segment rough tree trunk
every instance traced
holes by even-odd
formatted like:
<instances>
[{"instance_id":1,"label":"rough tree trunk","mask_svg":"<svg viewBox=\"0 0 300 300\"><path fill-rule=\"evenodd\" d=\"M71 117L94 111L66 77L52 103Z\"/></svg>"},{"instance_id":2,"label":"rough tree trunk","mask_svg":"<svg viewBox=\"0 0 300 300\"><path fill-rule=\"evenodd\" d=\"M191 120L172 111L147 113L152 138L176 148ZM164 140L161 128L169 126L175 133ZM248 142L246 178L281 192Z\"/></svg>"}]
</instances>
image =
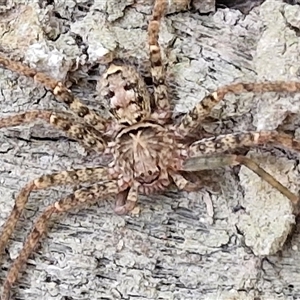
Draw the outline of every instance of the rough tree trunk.
<instances>
[{"instance_id":1,"label":"rough tree trunk","mask_svg":"<svg viewBox=\"0 0 300 300\"><path fill-rule=\"evenodd\" d=\"M235 299L300 299L300 262L298 252L300 234L296 231L290 240L282 247L293 221L288 201L276 191L251 172L243 168L216 172L214 178L220 189L213 192L211 187L191 194L170 189L166 194L140 198L140 217L114 215L112 208L113 200L103 201L93 207L77 210L54 220L47 236L29 261L14 293L16 299ZM163 21L161 40L168 68L168 78L175 111L184 113L207 93L222 85L238 81L284 80L295 79L299 73L299 7L272 0L268 0L247 15L235 10L221 9L210 15L203 15L179 5ZM146 28L153 2L149 0L132 1L55 1L55 6L49 1L21 1L7 1L6 7L2 6L0 20L1 51L59 79L64 79L68 71L72 70L68 78L74 92L90 105L101 109L100 100L95 97L95 83L112 57L122 59L136 65L146 77L149 71L146 41ZM45 124L35 124L0 130L0 223L4 222L14 203L14 196L26 182L43 174L71 168L96 165L99 159ZM299 96L269 94L262 96L249 95L230 96L211 113L216 122L206 128L215 134L240 130L275 129L289 117L285 128L297 134L298 114L300 106ZM0 116L37 108L66 109L62 104L54 100L53 96L31 80L0 68ZM38 214L49 204L72 191L67 186L34 193L2 261L0 278L4 279L9 267L21 248L24 239ZM286 186L297 192L300 184L297 155L278 149L251 150L249 154ZM209 204L213 203L214 213L212 217ZM95 66L98 61L100 68L86 68ZM282 248L280 254L272 254Z\"/></svg>"}]
</instances>

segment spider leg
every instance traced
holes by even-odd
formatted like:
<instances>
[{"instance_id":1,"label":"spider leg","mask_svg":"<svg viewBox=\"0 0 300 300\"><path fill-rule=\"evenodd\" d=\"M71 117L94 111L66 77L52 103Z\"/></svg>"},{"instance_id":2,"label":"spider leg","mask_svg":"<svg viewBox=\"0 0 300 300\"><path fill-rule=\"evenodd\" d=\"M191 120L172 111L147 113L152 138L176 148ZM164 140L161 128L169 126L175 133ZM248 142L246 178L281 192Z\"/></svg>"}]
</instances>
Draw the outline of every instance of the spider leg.
<instances>
[{"instance_id":1,"label":"spider leg","mask_svg":"<svg viewBox=\"0 0 300 300\"><path fill-rule=\"evenodd\" d=\"M193 143L189 146L188 153L189 157L198 156L217 154L224 153L228 151L234 151L239 148L246 147L251 147L260 146L268 144L278 145L285 148L296 151L300 151L300 141L295 140L290 136L286 134L275 131L250 131L248 132L243 132L239 133L227 134L209 138L202 139Z\"/></svg>"},{"instance_id":2,"label":"spider leg","mask_svg":"<svg viewBox=\"0 0 300 300\"><path fill-rule=\"evenodd\" d=\"M65 112L61 113L57 113L52 111L44 110L35 110L31 111L20 113L16 115L0 118L0 128L2 128L21 125L25 123L29 123L33 122L37 120L42 120L56 128L65 132L67 136L76 140L80 142L85 148L94 150L97 152L103 152L106 146L106 142L101 138L101 134L94 127L87 124L83 124L79 122L75 119L73 115Z\"/></svg>"},{"instance_id":3,"label":"spider leg","mask_svg":"<svg viewBox=\"0 0 300 300\"><path fill-rule=\"evenodd\" d=\"M166 0L156 0L154 6L152 14L151 19L148 26L148 40L150 56L151 68L151 73L153 81L154 89L155 106L154 113L155 118L162 119L166 119L170 117L171 113L170 102L168 98L168 94L166 85L165 81L166 75L165 67L163 66L161 50L158 42L159 36L159 29L162 18L166 10L167 2Z\"/></svg>"},{"instance_id":4,"label":"spider leg","mask_svg":"<svg viewBox=\"0 0 300 300\"><path fill-rule=\"evenodd\" d=\"M290 200L294 208L295 215L299 213L299 197L291 192L271 175L263 169L256 163L251 159L241 155L223 154L223 155L200 157L193 157L185 161L183 165L183 171L189 171L210 170L219 168L227 166L233 166L241 164L245 166L271 185L272 187L276 189Z\"/></svg>"},{"instance_id":5,"label":"spider leg","mask_svg":"<svg viewBox=\"0 0 300 300\"><path fill-rule=\"evenodd\" d=\"M134 185L128 190L130 191L124 191L118 194L117 197L116 206L114 210L117 214L122 215L126 214L134 209L137 203L138 199L138 186Z\"/></svg>"},{"instance_id":6,"label":"spider leg","mask_svg":"<svg viewBox=\"0 0 300 300\"><path fill-rule=\"evenodd\" d=\"M19 255L13 263L13 264L7 275L5 282L4 282L1 300L9 300L11 287L17 281L18 274L36 247L41 238L46 232L47 228L47 224L53 214L58 214L66 212L85 203L93 203L108 196L119 192L117 181L108 181L101 183L97 183L86 188L79 189L72 194L62 199L47 207L35 223L33 229L27 238Z\"/></svg>"},{"instance_id":7,"label":"spider leg","mask_svg":"<svg viewBox=\"0 0 300 300\"><path fill-rule=\"evenodd\" d=\"M300 82L296 82L274 81L275 82L253 83L240 83L228 85L219 88L214 92L205 97L191 110L186 114L183 117L178 125L178 131L183 135L188 135L192 131L196 129L206 117L208 117L212 109L224 98L226 94L231 93L238 95L239 94L249 92L257 93L276 92L280 93L285 92L294 93L300 91Z\"/></svg>"},{"instance_id":8,"label":"spider leg","mask_svg":"<svg viewBox=\"0 0 300 300\"><path fill-rule=\"evenodd\" d=\"M4 251L4 250L7 245L8 241L11 236L28 200L29 195L32 191L37 190L45 189L50 187L55 186L70 184L75 186L81 183L87 182L92 183L99 181L107 180L109 177L108 172L106 168L98 167L100 168L95 168L77 169L70 171L65 171L42 176L26 184L22 189L16 198L14 206L8 218L2 227L2 231L0 235L0 256Z\"/></svg>"},{"instance_id":9,"label":"spider leg","mask_svg":"<svg viewBox=\"0 0 300 300\"><path fill-rule=\"evenodd\" d=\"M179 190L189 191L190 192L199 190L201 187L201 185L191 182L186 179L180 174L174 172L170 172L169 170L169 174L172 179ZM184 171L186 170L184 169L183 169Z\"/></svg>"},{"instance_id":10,"label":"spider leg","mask_svg":"<svg viewBox=\"0 0 300 300\"><path fill-rule=\"evenodd\" d=\"M77 98L73 95L71 91L64 86L62 82L56 80L21 63L13 61L4 57L0 55L0 64L7 69L28 77L31 77L35 81L40 83L51 91L57 99L61 101L70 107L70 109L76 113L76 115L84 119L87 123L91 125L100 131L105 131L108 122L98 114L94 111L90 109L85 105Z\"/></svg>"}]
</instances>

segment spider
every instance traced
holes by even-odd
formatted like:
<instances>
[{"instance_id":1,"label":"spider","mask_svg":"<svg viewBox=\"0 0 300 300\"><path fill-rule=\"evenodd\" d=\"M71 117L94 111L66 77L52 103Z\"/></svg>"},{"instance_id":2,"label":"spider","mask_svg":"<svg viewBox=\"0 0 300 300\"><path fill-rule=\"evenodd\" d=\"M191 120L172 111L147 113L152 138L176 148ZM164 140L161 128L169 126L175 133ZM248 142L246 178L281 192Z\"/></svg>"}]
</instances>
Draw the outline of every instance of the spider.
<instances>
[{"instance_id":1,"label":"spider","mask_svg":"<svg viewBox=\"0 0 300 300\"><path fill-rule=\"evenodd\" d=\"M228 134L199 139L187 142L188 138L193 132L204 133L201 124L209 115L213 107L221 101L227 93L238 94L248 92L260 93L267 92L288 92L292 93L300 91L300 82L237 83L221 87L201 100L195 107L178 120L172 116L170 103L165 82L166 73L158 40L160 23L167 8L167 0L156 0L148 27L148 40L154 93L150 94L141 76L134 68L126 65L111 65L100 80L98 85L100 95L107 100L111 115L110 119L105 119L95 111L86 106L67 89L62 83L20 63L12 61L0 55L0 64L7 69L32 78L50 90L56 98L70 107L71 113L43 110L28 111L0 119L0 128L20 125L41 120L64 132L67 136L77 141L87 149L110 156L112 161L105 167L98 166L44 175L26 184L16 197L14 208L2 228L0 239L0 253L3 253L32 191L60 185L72 185L77 186L83 183L88 183L89 187L79 188L73 193L47 207L37 219L31 232L27 238L21 251L8 273L3 286L1 300L8 300L12 286L17 280L18 274L46 231L48 220L54 215L66 212L85 203L92 203L109 196L116 196L115 213L124 214L131 212L136 206L139 194L150 194L163 191L173 182L179 190L191 191L200 188L199 184L187 180L183 175L187 172L242 164L256 173L291 200L297 214L298 212L298 196L292 193L249 158L233 153L242 147L254 147L267 144L276 144L292 150L300 151L300 142L285 134L274 131L253 131Z\"/></svg>"}]
</instances>

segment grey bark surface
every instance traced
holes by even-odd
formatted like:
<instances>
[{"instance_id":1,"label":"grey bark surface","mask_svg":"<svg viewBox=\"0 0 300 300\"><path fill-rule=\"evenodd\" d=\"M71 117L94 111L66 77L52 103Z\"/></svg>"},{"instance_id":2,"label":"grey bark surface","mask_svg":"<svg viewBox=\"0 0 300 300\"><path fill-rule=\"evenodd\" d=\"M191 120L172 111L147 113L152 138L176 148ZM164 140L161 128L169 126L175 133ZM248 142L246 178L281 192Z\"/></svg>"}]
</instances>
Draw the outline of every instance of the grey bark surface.
<instances>
[{"instance_id":1,"label":"grey bark surface","mask_svg":"<svg viewBox=\"0 0 300 300\"><path fill-rule=\"evenodd\" d=\"M101 201L95 206L79 209L53 220L48 234L27 264L24 272L13 292L13 299L210 299L300 299L300 262L298 252L300 245L300 235L296 229L292 237L286 242L287 235L295 221L288 200L246 168L232 170L228 168L215 173L214 181L218 181L220 189L213 192L211 187L193 193L179 192L172 189L163 194L140 198L140 216L116 216L112 211L113 200ZM176 7L163 21L160 40L168 67L168 80L175 112L186 112L206 94L222 85L240 81L282 80L297 79L299 72L299 50L300 8L279 1L269 0L246 15L234 10L222 9L211 15L201 15L197 12L181 11L184 7ZM86 103L100 110L107 105L95 96L95 83L112 57L122 59L136 65L144 75L149 74L146 25L152 9L152 1L56 1L54 5L42 6L33 1L8 1L2 11L0 21L1 50L14 59L19 59L58 79L65 79L69 70L67 84L73 82L72 89ZM71 168L97 165L101 159L79 146L45 124L38 123L0 130L0 224L4 222L13 206L15 195L25 183L43 174ZM299 95L252 95L229 96L211 114L217 120L206 129L216 134L245 130L285 128L298 135L300 100ZM51 94L30 79L0 68L0 116L40 108L67 110ZM12 261L18 254L34 220L48 204L68 194L73 188L63 187L33 193L2 261L0 275L3 280ZM297 155L276 148L252 150L248 153L263 167L294 192L298 192L300 183ZM97 70L89 68L99 62L100 66ZM234 209L241 206L245 209Z\"/></svg>"}]
</instances>

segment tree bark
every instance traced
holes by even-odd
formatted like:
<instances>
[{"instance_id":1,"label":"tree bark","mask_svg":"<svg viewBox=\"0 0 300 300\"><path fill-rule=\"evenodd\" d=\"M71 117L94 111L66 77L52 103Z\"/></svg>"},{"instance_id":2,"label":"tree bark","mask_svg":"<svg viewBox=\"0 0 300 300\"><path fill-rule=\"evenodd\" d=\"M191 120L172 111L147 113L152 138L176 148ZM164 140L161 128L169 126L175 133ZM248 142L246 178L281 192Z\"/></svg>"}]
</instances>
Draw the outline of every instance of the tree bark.
<instances>
[{"instance_id":1,"label":"tree bark","mask_svg":"<svg viewBox=\"0 0 300 300\"><path fill-rule=\"evenodd\" d=\"M202 299L295 299L300 297L300 262L298 252L300 241L297 231L285 242L294 220L288 200L246 168L227 169L213 173L220 189L215 190L213 185L192 194L171 189L162 195L140 196L140 216L116 216L112 210L113 200L102 201L92 207L80 209L53 220L48 234L27 264L24 272L13 292L13 298L28 299ZM268 0L245 16L238 10L220 9L209 15L200 15L199 11L171 8L172 13L165 17L161 28L160 42L168 68L168 81L175 112L182 113L191 108L208 93L223 85L239 81L285 80L296 79L299 73L299 7L272 0ZM133 1L55 1L55 6L31 1L8 1L6 8L2 7L0 21L1 51L13 59L20 60L58 79L63 79L84 102L101 111L107 104L97 97L94 86L112 58L134 64L145 77L149 76L146 26L150 16L153 2L149 0ZM42 175L66 169L97 165L101 159L46 125L38 123L0 130L0 223L4 222L13 206L15 196L25 183ZM227 132L282 128L298 134L300 95L279 95L270 93L266 95L247 94L239 96L228 95L212 112L213 123L205 125L207 130L216 135ZM0 112L2 116L37 108L67 110L50 93L30 79L0 68ZM73 188L63 187L33 193L7 250L2 259L0 278L4 279L13 259L17 256L35 219L46 206L68 194ZM300 181L297 155L277 148L251 149L248 155L294 192L298 192Z\"/></svg>"}]
</instances>

